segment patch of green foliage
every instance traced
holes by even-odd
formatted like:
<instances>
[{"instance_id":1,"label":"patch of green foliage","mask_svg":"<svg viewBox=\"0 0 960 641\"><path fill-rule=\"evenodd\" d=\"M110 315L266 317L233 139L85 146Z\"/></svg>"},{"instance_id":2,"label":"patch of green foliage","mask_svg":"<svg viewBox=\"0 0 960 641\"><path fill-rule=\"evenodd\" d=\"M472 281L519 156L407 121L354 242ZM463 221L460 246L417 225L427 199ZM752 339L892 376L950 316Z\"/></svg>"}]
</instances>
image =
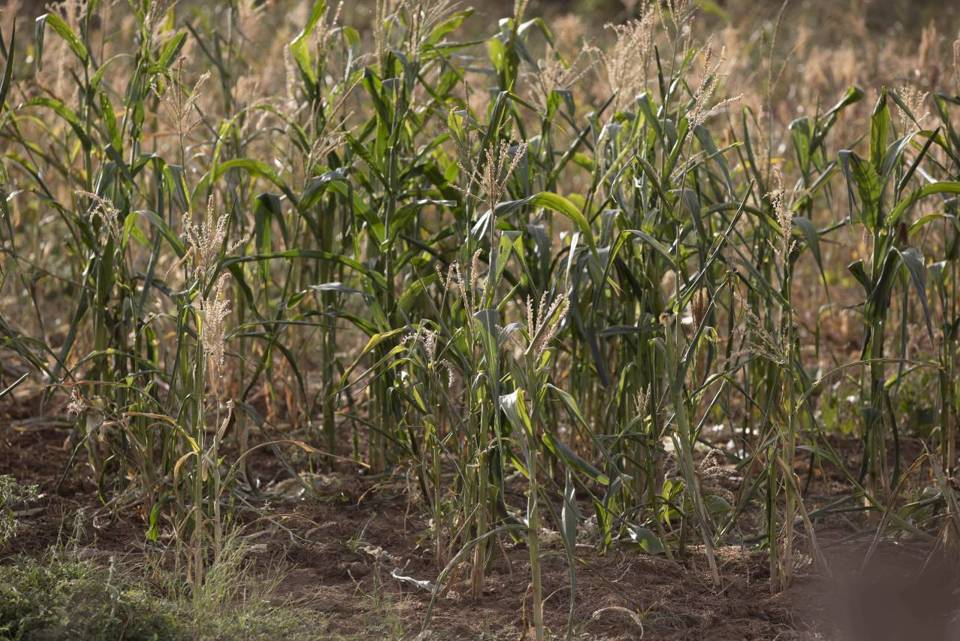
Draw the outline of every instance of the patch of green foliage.
<instances>
[{"instance_id":1,"label":"patch of green foliage","mask_svg":"<svg viewBox=\"0 0 960 641\"><path fill-rule=\"evenodd\" d=\"M206 600L199 604L193 600L170 597L114 565L104 568L91 562L54 555L44 560L21 558L12 564L0 565L0 641L195 641L301 639L316 639L323 629L319 616L284 605L273 605L265 598L239 599L212 609Z\"/></svg>"},{"instance_id":2,"label":"patch of green foliage","mask_svg":"<svg viewBox=\"0 0 960 641\"><path fill-rule=\"evenodd\" d=\"M9 640L83 639L92 641L97 640L171 640L185 637L178 628L172 604L155 598L142 588L122 580L111 570L104 571L87 562L56 559L45 562L24 559L13 565L0 566L0 639Z\"/></svg>"},{"instance_id":3,"label":"patch of green foliage","mask_svg":"<svg viewBox=\"0 0 960 641\"><path fill-rule=\"evenodd\" d=\"M12 538L18 528L18 524L14 510L15 506L37 498L38 490L35 485L20 485L15 478L7 475L0 475L0 548Z\"/></svg>"}]
</instances>

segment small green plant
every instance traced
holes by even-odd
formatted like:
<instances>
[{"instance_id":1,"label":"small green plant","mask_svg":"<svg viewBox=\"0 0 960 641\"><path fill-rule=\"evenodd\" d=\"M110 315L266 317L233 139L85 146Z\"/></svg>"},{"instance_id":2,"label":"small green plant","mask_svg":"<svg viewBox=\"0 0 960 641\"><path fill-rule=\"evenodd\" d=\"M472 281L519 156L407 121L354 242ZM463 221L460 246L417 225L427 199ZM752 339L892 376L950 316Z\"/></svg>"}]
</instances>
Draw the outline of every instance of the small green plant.
<instances>
[{"instance_id":1,"label":"small green plant","mask_svg":"<svg viewBox=\"0 0 960 641\"><path fill-rule=\"evenodd\" d=\"M39 488L35 485L25 485L18 483L16 479L7 475L0 475L0 550L16 535L19 525L16 510L37 499L39 495Z\"/></svg>"},{"instance_id":2,"label":"small green plant","mask_svg":"<svg viewBox=\"0 0 960 641\"><path fill-rule=\"evenodd\" d=\"M62 550L54 550L42 559L17 558L15 563L0 564L0 637L3 641L51 639L94 641L209 641L237 638L265 641L272 638L312 639L325 628L322 619L314 613L290 605L277 597L274 591L283 574L276 572L255 572L248 557L248 549L237 537L228 537L219 557L207 566L204 584L199 590L163 569L161 564L144 567L120 564L112 559L106 568L74 556Z\"/></svg>"},{"instance_id":3,"label":"small green plant","mask_svg":"<svg viewBox=\"0 0 960 641\"><path fill-rule=\"evenodd\" d=\"M531 568L533 624L537 641L543 641L545 633L543 614L543 596L540 559L540 532L542 525L540 502L542 492L539 479L541 473L541 444L545 435L542 416L547 394L551 387L548 374L551 354L547 350L564 322L569 308L569 300L561 293L550 302L545 292L535 312L532 301L528 298L526 323L521 341L523 350L510 373L516 389L511 393L500 397L500 405L516 432L520 448L524 456L524 466L522 470L528 481L526 517L526 538ZM566 393L558 391L563 398L573 400Z\"/></svg>"},{"instance_id":4,"label":"small green plant","mask_svg":"<svg viewBox=\"0 0 960 641\"><path fill-rule=\"evenodd\" d=\"M172 605L157 600L146 591L118 576L116 568L98 569L88 563L53 557L45 562L21 558L17 564L0 565L0 639L9 640L54 638L99 641L121 641L175 640L182 638Z\"/></svg>"}]
</instances>

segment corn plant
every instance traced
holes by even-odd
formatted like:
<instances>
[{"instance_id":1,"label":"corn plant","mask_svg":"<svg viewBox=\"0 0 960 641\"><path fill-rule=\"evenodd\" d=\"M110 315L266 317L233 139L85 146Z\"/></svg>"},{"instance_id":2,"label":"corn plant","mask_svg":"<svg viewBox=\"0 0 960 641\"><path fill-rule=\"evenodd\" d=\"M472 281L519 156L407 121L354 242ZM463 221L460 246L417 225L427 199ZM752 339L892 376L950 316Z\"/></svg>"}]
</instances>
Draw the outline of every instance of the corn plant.
<instances>
[{"instance_id":1,"label":"corn plant","mask_svg":"<svg viewBox=\"0 0 960 641\"><path fill-rule=\"evenodd\" d=\"M919 164L929 149L934 138L929 138L909 163L905 153L913 141L914 131L896 140L891 140L890 99L887 92L882 91L871 117L869 158L865 159L850 151L840 152L841 165L847 178L851 209L871 237L869 262L857 260L848 267L865 292L864 313L865 331L863 359L870 372L863 387L864 447L860 479L867 479L871 493L888 494L899 473L898 467L886 475L885 430L891 429L895 448L897 443L896 424L889 412L890 401L886 370L891 358L887 356L888 318L895 286L904 276L915 289L921 304L924 327L932 339L933 332L926 288L927 270L923 255L919 249L910 245L908 211L921 199L938 194L958 193L960 186L955 182L930 182L907 192ZM901 323L906 325L909 306L903 305ZM906 357L901 340L900 361ZM899 462L899 452L894 452L895 461Z\"/></svg>"}]
</instances>

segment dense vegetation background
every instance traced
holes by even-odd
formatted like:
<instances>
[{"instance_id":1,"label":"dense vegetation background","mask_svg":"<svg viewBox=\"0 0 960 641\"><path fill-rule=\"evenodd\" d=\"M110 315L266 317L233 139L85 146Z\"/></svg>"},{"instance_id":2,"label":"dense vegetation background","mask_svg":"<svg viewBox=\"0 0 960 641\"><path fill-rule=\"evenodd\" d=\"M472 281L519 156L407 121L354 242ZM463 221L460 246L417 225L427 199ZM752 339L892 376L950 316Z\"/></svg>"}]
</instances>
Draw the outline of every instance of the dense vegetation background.
<instances>
[{"instance_id":1,"label":"dense vegetation background","mask_svg":"<svg viewBox=\"0 0 960 641\"><path fill-rule=\"evenodd\" d=\"M0 613L0 635L84 618L36 614L69 609L71 596L44 610L33 602L68 575L86 591L103 582L75 553L87 524L113 523L154 578L151 586L124 584L102 630L120 630L147 605L138 591L167 594L171 603L151 609L143 633L201 634L169 623L233 608L249 595L238 578L258 569L253 550L313 544L354 581L353 555L377 561L367 583L381 591L380 564L393 565L389 580L423 594L415 620L428 628L437 598L481 604L518 562L524 579L506 606L532 636L586 634L578 593L598 612L628 612L628 626L666 625L634 604L594 605L597 570L621 553L674 568L676 586L698 579L697 599L723 599L732 581L759 571L765 592L783 593L801 576L831 574L830 545L863 538L868 559L893 540L926 556L955 553L960 524L955 487L960 380L958 376L960 18L937 2L486 2L478 11L449 0L359 2L88 2L4 4L0 105L0 398L6 431L1 543L24 552L23 527L72 528L73 555L50 566L12 556L3 567L23 604ZM270 636L272 621L307 621L260 594L248 625ZM401 531L406 563L365 539ZM347 512L369 498L385 501L367 521ZM51 495L75 501L52 525ZM289 521L309 504L311 525ZM201 633L217 638L237 631L214 626Z\"/></svg>"}]
</instances>

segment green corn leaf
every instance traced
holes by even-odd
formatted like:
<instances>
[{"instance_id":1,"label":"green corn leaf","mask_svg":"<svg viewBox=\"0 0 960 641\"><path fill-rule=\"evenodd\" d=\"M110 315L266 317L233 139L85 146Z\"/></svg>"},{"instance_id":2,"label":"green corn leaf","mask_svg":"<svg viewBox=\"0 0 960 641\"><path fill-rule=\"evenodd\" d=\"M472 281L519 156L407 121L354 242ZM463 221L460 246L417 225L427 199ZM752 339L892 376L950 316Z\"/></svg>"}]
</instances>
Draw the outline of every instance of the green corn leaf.
<instances>
[{"instance_id":1,"label":"green corn leaf","mask_svg":"<svg viewBox=\"0 0 960 641\"><path fill-rule=\"evenodd\" d=\"M819 239L819 234L812 222L807 217L797 216L792 219L795 228L799 230L814 257L825 288L827 283L821 253Z\"/></svg>"},{"instance_id":2,"label":"green corn leaf","mask_svg":"<svg viewBox=\"0 0 960 641\"><path fill-rule=\"evenodd\" d=\"M561 389L552 384L548 383L547 388L554 392L560 397L572 416L576 418L581 425L589 431L590 427L583 415L578 404L572 395L564 390Z\"/></svg>"},{"instance_id":3,"label":"green corn leaf","mask_svg":"<svg viewBox=\"0 0 960 641\"><path fill-rule=\"evenodd\" d=\"M77 136L84 148L89 149L93 147L93 142L86 132L84 124L78 115L57 98L38 97L25 102L26 107L36 106L49 108L67 123Z\"/></svg>"},{"instance_id":4,"label":"green corn leaf","mask_svg":"<svg viewBox=\"0 0 960 641\"><path fill-rule=\"evenodd\" d=\"M855 185L860 199L860 218L870 231L875 231L880 224L880 210L883 188L879 174L873 165L860 159L854 152L846 150L840 152L841 167L846 177L852 194L852 189Z\"/></svg>"},{"instance_id":5,"label":"green corn leaf","mask_svg":"<svg viewBox=\"0 0 960 641\"><path fill-rule=\"evenodd\" d=\"M167 40L164 44L158 56L155 68L157 72L166 72L176 60L186 41L186 32L182 31L178 31L175 35Z\"/></svg>"},{"instance_id":6,"label":"green corn leaf","mask_svg":"<svg viewBox=\"0 0 960 641\"><path fill-rule=\"evenodd\" d=\"M550 430L544 430L542 435L541 440L550 452L556 456L567 465L578 471L597 483L607 487L610 483L609 477L598 469L592 464L574 451L561 440Z\"/></svg>"},{"instance_id":7,"label":"green corn leaf","mask_svg":"<svg viewBox=\"0 0 960 641\"><path fill-rule=\"evenodd\" d=\"M871 117L870 126L870 160L875 173L881 174L884 155L886 151L890 125L890 117L886 89L883 89Z\"/></svg>"},{"instance_id":8,"label":"green corn leaf","mask_svg":"<svg viewBox=\"0 0 960 641\"><path fill-rule=\"evenodd\" d=\"M910 247L901 251L897 250L902 262L907 268L912 282L916 290L923 309L929 336L933 341L933 333L931 317L928 305L926 286L926 275L927 271L923 255L917 248Z\"/></svg>"},{"instance_id":9,"label":"green corn leaf","mask_svg":"<svg viewBox=\"0 0 960 641\"><path fill-rule=\"evenodd\" d=\"M45 26L49 25L67 44L76 57L86 66L89 60L89 55L86 47L80 38L64 20L59 14L53 12L42 15L36 18L36 30L38 45L38 65L42 66L41 62L43 35L45 30Z\"/></svg>"},{"instance_id":10,"label":"green corn leaf","mask_svg":"<svg viewBox=\"0 0 960 641\"><path fill-rule=\"evenodd\" d=\"M563 215L573 222L578 229L583 235L591 249L596 250L596 243L589 223L581 211L568 199L555 193L549 192L541 192L529 198L529 204L540 207L552 210Z\"/></svg>"},{"instance_id":11,"label":"green corn leaf","mask_svg":"<svg viewBox=\"0 0 960 641\"><path fill-rule=\"evenodd\" d=\"M862 260L857 260L849 265L848 269L861 285L867 294L872 290L872 284L869 277L866 272Z\"/></svg>"},{"instance_id":12,"label":"green corn leaf","mask_svg":"<svg viewBox=\"0 0 960 641\"><path fill-rule=\"evenodd\" d=\"M643 550L649 554L656 555L663 554L665 550L663 543L659 537L652 531L648 528L627 523L626 527L631 540L638 545Z\"/></svg>"},{"instance_id":13,"label":"green corn leaf","mask_svg":"<svg viewBox=\"0 0 960 641\"><path fill-rule=\"evenodd\" d=\"M900 200L890 213L886 222L886 226L891 227L900 221L900 218L918 201L929 196L937 194L960 194L960 181L945 181L928 184L912 192L907 198Z\"/></svg>"},{"instance_id":14,"label":"green corn leaf","mask_svg":"<svg viewBox=\"0 0 960 641\"><path fill-rule=\"evenodd\" d=\"M294 39L289 46L292 57L301 72L309 81L311 85L316 85L318 80L310 51L310 37L318 23L325 14L326 8L326 0L315 0L312 7L311 12L303 29Z\"/></svg>"},{"instance_id":15,"label":"green corn leaf","mask_svg":"<svg viewBox=\"0 0 960 641\"><path fill-rule=\"evenodd\" d=\"M526 407L525 398L523 390L518 389L509 394L501 395L499 399L499 404L501 409L504 413L511 424L515 429L524 433L533 433L534 429Z\"/></svg>"},{"instance_id":16,"label":"green corn leaf","mask_svg":"<svg viewBox=\"0 0 960 641\"><path fill-rule=\"evenodd\" d=\"M628 230L628 233L634 235L664 258L672 269L676 270L677 266L668 248L650 235L645 232L638 230Z\"/></svg>"},{"instance_id":17,"label":"green corn leaf","mask_svg":"<svg viewBox=\"0 0 960 641\"><path fill-rule=\"evenodd\" d=\"M9 44L7 48L7 56L5 62L2 78L0 78L0 116L2 116L5 107L6 97L10 88L12 79L13 63L13 54L15 45L16 27L16 21L14 20Z\"/></svg>"}]
</instances>

